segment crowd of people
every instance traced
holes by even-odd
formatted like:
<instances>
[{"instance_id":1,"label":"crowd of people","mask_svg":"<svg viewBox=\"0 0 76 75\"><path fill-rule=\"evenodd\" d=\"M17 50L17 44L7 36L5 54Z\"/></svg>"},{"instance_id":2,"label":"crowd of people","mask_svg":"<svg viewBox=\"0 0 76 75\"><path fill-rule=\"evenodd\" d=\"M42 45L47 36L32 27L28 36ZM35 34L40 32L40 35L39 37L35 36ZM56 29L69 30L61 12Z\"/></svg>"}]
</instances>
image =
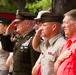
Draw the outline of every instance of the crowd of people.
<instances>
[{"instance_id":1,"label":"crowd of people","mask_svg":"<svg viewBox=\"0 0 76 75\"><path fill-rule=\"evenodd\" d=\"M26 11L17 10L16 15L16 16L13 21L10 18L3 15L1 16L0 14L0 75L75 75L76 73L76 64L75 66L76 60L76 40L76 9L73 9L65 13L64 16L60 14L56 13L53 12L51 8L50 10L48 10L40 11L37 16L36 16L28 11L24 10ZM65 36L62 34L62 30L64 30Z\"/></svg>"}]
</instances>

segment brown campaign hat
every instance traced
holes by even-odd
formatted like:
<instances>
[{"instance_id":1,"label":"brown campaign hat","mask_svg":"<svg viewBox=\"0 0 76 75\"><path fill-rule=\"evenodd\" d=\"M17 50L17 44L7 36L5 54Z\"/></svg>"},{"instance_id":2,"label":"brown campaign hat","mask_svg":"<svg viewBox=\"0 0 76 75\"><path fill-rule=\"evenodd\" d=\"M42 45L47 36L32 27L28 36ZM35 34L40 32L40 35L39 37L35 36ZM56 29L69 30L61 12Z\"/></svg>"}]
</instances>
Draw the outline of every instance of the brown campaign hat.
<instances>
[{"instance_id":1,"label":"brown campaign hat","mask_svg":"<svg viewBox=\"0 0 76 75\"><path fill-rule=\"evenodd\" d=\"M41 15L41 19L40 20L42 23L47 22L57 22L62 23L63 17L64 16L52 13L45 13Z\"/></svg>"},{"instance_id":2,"label":"brown campaign hat","mask_svg":"<svg viewBox=\"0 0 76 75\"><path fill-rule=\"evenodd\" d=\"M31 20L33 20L36 16L35 15L30 13L31 12L17 10L16 15L16 19L14 21L16 22L21 21L26 19Z\"/></svg>"},{"instance_id":3,"label":"brown campaign hat","mask_svg":"<svg viewBox=\"0 0 76 75\"><path fill-rule=\"evenodd\" d=\"M9 24L15 19L16 15L12 13L0 13L0 23L7 24Z\"/></svg>"}]
</instances>

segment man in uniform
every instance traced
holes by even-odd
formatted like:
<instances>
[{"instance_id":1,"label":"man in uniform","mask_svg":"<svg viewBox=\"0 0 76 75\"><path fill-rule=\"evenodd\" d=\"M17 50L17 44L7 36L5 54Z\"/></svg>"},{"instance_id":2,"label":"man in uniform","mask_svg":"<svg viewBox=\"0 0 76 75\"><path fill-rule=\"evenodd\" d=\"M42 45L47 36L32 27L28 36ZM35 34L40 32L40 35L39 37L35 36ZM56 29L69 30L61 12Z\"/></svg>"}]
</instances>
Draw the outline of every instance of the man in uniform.
<instances>
[{"instance_id":1,"label":"man in uniform","mask_svg":"<svg viewBox=\"0 0 76 75\"><path fill-rule=\"evenodd\" d=\"M16 15L12 13L0 13L0 22L1 23L0 26L2 25L7 28L5 28L4 29L2 28L0 30L3 31L5 29L5 31L3 32L3 35L1 34L0 38L1 37L2 47L5 51L12 52L13 51L14 42L11 42L11 39L10 39L11 38L11 35L9 35L7 36L5 35L6 30L9 25L15 19ZM3 29L3 30L2 30Z\"/></svg>"},{"instance_id":2,"label":"man in uniform","mask_svg":"<svg viewBox=\"0 0 76 75\"><path fill-rule=\"evenodd\" d=\"M16 28L16 32L21 35L18 39L15 45L14 49L14 53L13 56L14 54L13 63L13 75L31 75L31 72L32 68L34 65L39 56L39 53L33 50L31 43L34 35L35 34L35 30L33 29L34 25L33 18L34 20L35 15L34 15L30 13L25 11L25 12L18 11L16 15L16 19L11 23L13 24L9 24L11 25L7 28L6 33L6 34L10 34L14 29L16 25L17 30Z\"/></svg>"},{"instance_id":3,"label":"man in uniform","mask_svg":"<svg viewBox=\"0 0 76 75\"><path fill-rule=\"evenodd\" d=\"M13 50L14 42L11 42L11 38L10 40L11 36L12 35L5 36L5 33L7 28L12 21L13 20L15 19L15 14L9 13L0 13L0 39L1 37L0 44L0 75L8 75L9 71L9 67L7 67L6 62L9 56L9 52L6 52L11 50L12 51ZM12 18L12 16L13 16L13 17ZM13 45L13 46L12 47L12 45Z\"/></svg>"},{"instance_id":4,"label":"man in uniform","mask_svg":"<svg viewBox=\"0 0 76 75\"><path fill-rule=\"evenodd\" d=\"M65 42L65 41L64 37L60 34L61 26L62 18L61 20L62 16L54 14L55 13L45 13L41 15L41 19L40 20L42 23L41 27L39 28L34 37L33 40L32 44L34 49L37 51L39 51L41 54L41 59L40 57L41 61L40 59L41 70L41 74L44 75L56 75L54 71L54 63L57 58L59 55L59 53L61 49ZM40 36L41 34L43 38L44 36L44 40L42 41L40 40ZM64 41L62 42L59 41Z\"/></svg>"}]
</instances>

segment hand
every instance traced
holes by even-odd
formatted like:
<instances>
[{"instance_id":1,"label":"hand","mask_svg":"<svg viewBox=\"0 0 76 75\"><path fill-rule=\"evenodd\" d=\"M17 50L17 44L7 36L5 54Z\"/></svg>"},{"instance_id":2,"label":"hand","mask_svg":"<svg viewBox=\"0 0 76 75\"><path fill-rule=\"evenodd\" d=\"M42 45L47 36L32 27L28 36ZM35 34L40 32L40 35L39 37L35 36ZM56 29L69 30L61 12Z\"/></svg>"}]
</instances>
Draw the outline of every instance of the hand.
<instances>
[{"instance_id":1,"label":"hand","mask_svg":"<svg viewBox=\"0 0 76 75\"><path fill-rule=\"evenodd\" d=\"M41 27L37 30L36 35L39 36L40 36L42 31L42 27Z\"/></svg>"},{"instance_id":2,"label":"hand","mask_svg":"<svg viewBox=\"0 0 76 75\"><path fill-rule=\"evenodd\" d=\"M59 60L63 61L70 56L72 52L71 51L67 49L68 50L66 50L58 57L58 61Z\"/></svg>"},{"instance_id":3,"label":"hand","mask_svg":"<svg viewBox=\"0 0 76 75\"><path fill-rule=\"evenodd\" d=\"M16 26L14 25L17 24L13 21L7 28L5 34L5 35L9 35L10 34L15 30Z\"/></svg>"},{"instance_id":4,"label":"hand","mask_svg":"<svg viewBox=\"0 0 76 75\"><path fill-rule=\"evenodd\" d=\"M60 67L61 62L68 58L72 53L71 51L67 49L67 50L64 51L58 58L54 65L54 71L57 72L59 65Z\"/></svg>"}]
</instances>

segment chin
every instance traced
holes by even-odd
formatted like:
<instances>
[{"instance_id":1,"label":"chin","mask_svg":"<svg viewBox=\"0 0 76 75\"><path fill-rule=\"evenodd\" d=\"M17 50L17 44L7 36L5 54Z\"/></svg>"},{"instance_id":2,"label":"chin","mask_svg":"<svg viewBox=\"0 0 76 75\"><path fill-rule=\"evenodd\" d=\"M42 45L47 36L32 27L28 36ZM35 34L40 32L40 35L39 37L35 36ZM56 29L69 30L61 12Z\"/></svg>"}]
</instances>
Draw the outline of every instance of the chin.
<instances>
[{"instance_id":1,"label":"chin","mask_svg":"<svg viewBox=\"0 0 76 75\"><path fill-rule=\"evenodd\" d=\"M69 38L69 35L65 34L65 37L68 38Z\"/></svg>"},{"instance_id":2,"label":"chin","mask_svg":"<svg viewBox=\"0 0 76 75\"><path fill-rule=\"evenodd\" d=\"M66 37L69 35L65 34Z\"/></svg>"}]
</instances>

